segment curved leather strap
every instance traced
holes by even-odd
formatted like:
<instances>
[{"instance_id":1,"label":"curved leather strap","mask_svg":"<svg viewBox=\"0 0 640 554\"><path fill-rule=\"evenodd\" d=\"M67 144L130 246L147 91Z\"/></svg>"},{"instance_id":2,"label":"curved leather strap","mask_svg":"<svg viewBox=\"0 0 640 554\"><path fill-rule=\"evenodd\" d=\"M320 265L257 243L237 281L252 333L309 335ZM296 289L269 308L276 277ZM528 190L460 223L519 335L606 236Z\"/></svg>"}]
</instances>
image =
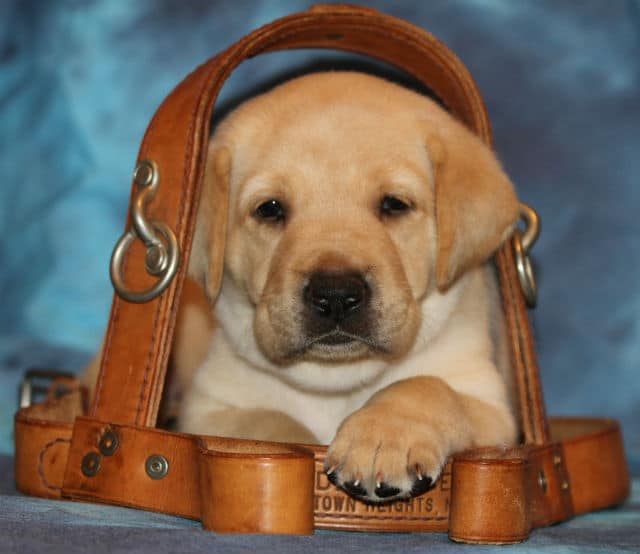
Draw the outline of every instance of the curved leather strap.
<instances>
[{"instance_id":1,"label":"curved leather strap","mask_svg":"<svg viewBox=\"0 0 640 554\"><path fill-rule=\"evenodd\" d=\"M190 250L200 186L202 181L211 114L218 93L233 69L244 60L264 52L296 48L327 48L358 52L390 63L413 75L438 94L447 106L486 142L491 145L491 133L484 104L472 77L454 54L430 34L403 21L366 8L322 4L306 12L285 17L255 31L195 70L169 95L152 119L141 146L138 159L153 159L159 170L159 192L149 206L149 216L167 223L175 230L183 255L178 274L166 291L159 297L145 304L129 304L115 295L91 414L104 422L155 426L186 264ZM497 259L502 281L502 292L517 374L524 435L527 442L543 443L547 437L544 409L526 308L517 282L510 245L505 245ZM125 264L124 279L134 289L146 289L151 281L145 270L144 249L137 243L130 251ZM216 220L222 237L225 224L226 211L222 206ZM214 254L222 267L224 244L218 244Z\"/></svg>"},{"instance_id":2,"label":"curved leather strap","mask_svg":"<svg viewBox=\"0 0 640 554\"><path fill-rule=\"evenodd\" d=\"M357 501L329 483L323 469L325 447L287 445L187 435L150 428L104 423L87 417L75 417L81 405L72 394L64 398L21 410L16 417L16 478L19 490L37 496L79 499L147 509L201 520L205 528L220 532L311 533L313 528L368 531L448 531L451 539L463 542L507 543L525 540L533 528L556 523L575 515L621 503L630 491L620 427L611 420L587 418L560 418L551 420L552 442L545 445L471 451L454 456L433 489L414 499L376 506ZM168 468L165 478L152 479L144 468L151 455L163 455ZM88 478L81 470L87 455L99 457L100 469ZM100 441L107 431L118 438L118 447L106 455L101 450Z\"/></svg>"}]
</instances>

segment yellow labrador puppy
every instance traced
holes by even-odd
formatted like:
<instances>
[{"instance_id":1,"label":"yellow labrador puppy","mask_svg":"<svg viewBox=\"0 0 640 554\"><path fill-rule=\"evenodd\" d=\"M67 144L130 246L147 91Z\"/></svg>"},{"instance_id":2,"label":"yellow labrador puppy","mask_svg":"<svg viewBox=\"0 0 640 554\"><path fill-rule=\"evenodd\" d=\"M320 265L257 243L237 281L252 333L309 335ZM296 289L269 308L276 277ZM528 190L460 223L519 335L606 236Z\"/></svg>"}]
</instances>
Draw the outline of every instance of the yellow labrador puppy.
<instances>
[{"instance_id":1,"label":"yellow labrador puppy","mask_svg":"<svg viewBox=\"0 0 640 554\"><path fill-rule=\"evenodd\" d=\"M179 422L182 431L239 437L330 444L326 470L335 484L368 501L396 499L425 491L438 476L447 456L468 447L514 443L517 433L508 380L509 371L500 306L492 268L486 262L511 231L519 213L511 183L488 148L432 100L384 80L357 72L317 73L293 80L242 105L221 123L212 140L190 268L215 303L216 328L206 360L196 369L183 401ZM224 272L219 297L213 298L219 268L210 266L208 255L212 220L228 189L229 205Z\"/></svg>"}]
</instances>

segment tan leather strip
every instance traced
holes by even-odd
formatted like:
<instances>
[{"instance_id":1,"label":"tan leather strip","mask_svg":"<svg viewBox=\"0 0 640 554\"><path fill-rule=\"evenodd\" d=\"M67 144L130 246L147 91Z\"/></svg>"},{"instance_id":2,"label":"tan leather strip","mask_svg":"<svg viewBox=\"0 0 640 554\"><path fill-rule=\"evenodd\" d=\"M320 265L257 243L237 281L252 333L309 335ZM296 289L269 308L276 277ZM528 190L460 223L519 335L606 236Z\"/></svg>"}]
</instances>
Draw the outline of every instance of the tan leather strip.
<instances>
[{"instance_id":1,"label":"tan leather strip","mask_svg":"<svg viewBox=\"0 0 640 554\"><path fill-rule=\"evenodd\" d=\"M74 418L83 413L83 395L79 388L57 399L52 398L43 403L19 410L16 415L14 424L16 481L21 491L38 497L60 498L71 441Z\"/></svg>"},{"instance_id":2,"label":"tan leather strip","mask_svg":"<svg viewBox=\"0 0 640 554\"><path fill-rule=\"evenodd\" d=\"M628 496L630 486L619 425L607 419L551 419L551 431L556 442L541 446L477 450L459 454L446 467L435 488L418 498L376 506L367 505L344 494L328 482L322 468L326 447L288 445L186 435L148 428L101 423L83 416L71 424L78 402L63 399L19 411L16 417L16 482L21 491L41 497L64 497L141 508L202 520L204 527L229 532L311 532L311 511L315 528L372 531L447 531L456 541L503 543L524 540L533 528L561 521L578 513L618 504ZM144 465L150 456L160 454L169 462L166 477L156 481L148 476ZM108 456L101 453L100 441L108 429L118 435L119 447ZM91 478L80 470L86 454L100 455L100 470Z\"/></svg>"},{"instance_id":3,"label":"tan leather strip","mask_svg":"<svg viewBox=\"0 0 640 554\"><path fill-rule=\"evenodd\" d=\"M630 494L630 479L624 453L621 430L617 421L595 418L551 418L550 423L552 439L562 441L567 474L567 480L575 513L580 514L615 505Z\"/></svg>"},{"instance_id":4,"label":"tan leather strip","mask_svg":"<svg viewBox=\"0 0 640 554\"><path fill-rule=\"evenodd\" d=\"M508 240L496 255L496 261L499 271L500 288L507 331L512 351L511 358L514 368L524 442L528 444L546 444L549 439L542 389L532 333L526 306L515 268L512 240Z\"/></svg>"},{"instance_id":5,"label":"tan leather strip","mask_svg":"<svg viewBox=\"0 0 640 554\"><path fill-rule=\"evenodd\" d=\"M79 417L75 422L72 439L74 447L70 451L64 479L63 496L85 500L97 499L105 503L147 509L196 519L200 517L201 510L198 477L198 446L191 436L148 428L139 428L102 423L90 418ZM155 480L149 477L146 471L146 462L152 455L162 455L169 463L168 474L161 480ZM108 430L118 435L119 445L116 451L108 456L102 454L99 447L100 441ZM100 468L94 477L85 476L82 471L83 459L89 454L97 455L100 461Z\"/></svg>"},{"instance_id":6,"label":"tan leather strip","mask_svg":"<svg viewBox=\"0 0 640 554\"><path fill-rule=\"evenodd\" d=\"M299 447L288 445L207 437L199 439L199 477L202 502L201 520L205 528L219 532L238 533L268 533L311 534L314 527L314 457L312 451Z\"/></svg>"},{"instance_id":7,"label":"tan leather strip","mask_svg":"<svg viewBox=\"0 0 640 554\"><path fill-rule=\"evenodd\" d=\"M532 529L565 520L574 515L569 489L563 486L567 478L567 472L562 455L562 443L539 446L530 446L502 451L491 449L457 456L454 463L454 476L449 537L458 542L504 544L526 540Z\"/></svg>"},{"instance_id":8,"label":"tan leather strip","mask_svg":"<svg viewBox=\"0 0 640 554\"><path fill-rule=\"evenodd\" d=\"M566 486L568 482L568 473L563 445L559 443L553 443L542 446L536 446L528 456L529 468L527 477L529 494L527 499L531 503L532 523L533 528L549 525L565 520L574 515L574 512L570 488Z\"/></svg>"},{"instance_id":9,"label":"tan leather strip","mask_svg":"<svg viewBox=\"0 0 640 554\"><path fill-rule=\"evenodd\" d=\"M69 448L71 442L72 428L72 423L53 423L41 420L35 421L17 420L15 424L15 461L16 481L20 490L27 494L40 497L59 498L61 494Z\"/></svg>"},{"instance_id":10,"label":"tan leather strip","mask_svg":"<svg viewBox=\"0 0 640 554\"><path fill-rule=\"evenodd\" d=\"M451 539L460 542L481 542L504 543L521 541L527 538L532 527L531 516L531 507L528 501L527 479L528 467L527 460L521 457L515 457L510 459L500 460L486 460L464 459L456 460L453 481L452 507L449 534Z\"/></svg>"},{"instance_id":11,"label":"tan leather strip","mask_svg":"<svg viewBox=\"0 0 640 554\"><path fill-rule=\"evenodd\" d=\"M357 8L350 12L341 12L340 17L330 11L315 11L313 17L308 16L296 22L296 26L284 35L252 45L250 56L265 52L287 49L314 47L350 51L376 58L402 69L418 79L436 93L449 108L454 113L489 144L491 144L491 131L485 107L475 82L464 66L454 54L431 34L402 20L374 12L363 14Z\"/></svg>"}]
</instances>

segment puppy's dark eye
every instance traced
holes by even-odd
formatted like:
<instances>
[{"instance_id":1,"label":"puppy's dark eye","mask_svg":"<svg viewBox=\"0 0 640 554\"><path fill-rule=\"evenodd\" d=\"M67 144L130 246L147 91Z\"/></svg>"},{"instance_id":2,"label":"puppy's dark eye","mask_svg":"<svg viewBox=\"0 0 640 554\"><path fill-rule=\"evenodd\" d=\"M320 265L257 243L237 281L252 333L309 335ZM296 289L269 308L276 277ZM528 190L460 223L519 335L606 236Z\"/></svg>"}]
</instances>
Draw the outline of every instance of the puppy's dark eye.
<instances>
[{"instance_id":1,"label":"puppy's dark eye","mask_svg":"<svg viewBox=\"0 0 640 554\"><path fill-rule=\"evenodd\" d=\"M254 213L255 217L263 221L275 223L283 221L285 218L285 210L281 203L275 199L271 199L265 202L264 202L257 207Z\"/></svg>"},{"instance_id":2,"label":"puppy's dark eye","mask_svg":"<svg viewBox=\"0 0 640 554\"><path fill-rule=\"evenodd\" d=\"M411 209L411 206L405 202L395 197L390 195L385 195L381 201L380 206L380 213L385 216L394 216L401 215L407 212Z\"/></svg>"}]
</instances>

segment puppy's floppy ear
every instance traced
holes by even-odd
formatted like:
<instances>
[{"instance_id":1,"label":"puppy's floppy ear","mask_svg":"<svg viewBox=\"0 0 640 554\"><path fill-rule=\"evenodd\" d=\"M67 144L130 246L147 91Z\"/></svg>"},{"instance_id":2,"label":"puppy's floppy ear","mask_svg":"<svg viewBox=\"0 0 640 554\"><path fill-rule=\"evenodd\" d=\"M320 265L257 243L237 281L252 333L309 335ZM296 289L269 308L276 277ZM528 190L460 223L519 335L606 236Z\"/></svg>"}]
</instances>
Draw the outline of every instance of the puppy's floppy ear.
<instances>
[{"instance_id":1,"label":"puppy's floppy ear","mask_svg":"<svg viewBox=\"0 0 640 554\"><path fill-rule=\"evenodd\" d=\"M229 182L231 167L231 156L228 148L218 146L214 143L210 143L208 153L205 172L188 270L189 275L202 285L210 302L214 301L219 291L222 277L228 205Z\"/></svg>"},{"instance_id":2,"label":"puppy's floppy ear","mask_svg":"<svg viewBox=\"0 0 640 554\"><path fill-rule=\"evenodd\" d=\"M438 253L436 267L437 288L444 290L468 269L483 262L491 256L510 233L518 218L519 204L511 183L492 152L482 141L458 122L450 120L444 124L438 126L438 130L428 137L427 146L434 170L436 219L438 242Z\"/></svg>"}]
</instances>

